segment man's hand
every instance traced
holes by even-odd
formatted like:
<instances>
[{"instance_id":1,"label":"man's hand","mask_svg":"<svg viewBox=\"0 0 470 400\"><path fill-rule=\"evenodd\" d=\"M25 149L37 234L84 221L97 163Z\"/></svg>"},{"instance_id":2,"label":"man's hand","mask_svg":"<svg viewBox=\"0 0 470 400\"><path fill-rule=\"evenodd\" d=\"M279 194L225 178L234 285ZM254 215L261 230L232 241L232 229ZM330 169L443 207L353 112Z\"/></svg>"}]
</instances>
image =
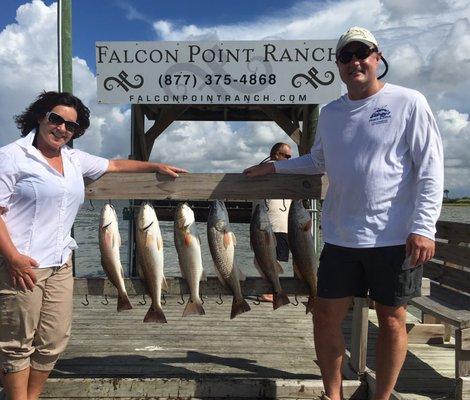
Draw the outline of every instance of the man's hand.
<instances>
[{"instance_id":1,"label":"man's hand","mask_svg":"<svg viewBox=\"0 0 470 400\"><path fill-rule=\"evenodd\" d=\"M416 234L411 233L408 237L406 243L406 257L411 256L410 263L411 266L416 266L421 265L430 260L434 256L435 252L435 242L429 238Z\"/></svg>"},{"instance_id":2,"label":"man's hand","mask_svg":"<svg viewBox=\"0 0 470 400\"><path fill-rule=\"evenodd\" d=\"M250 177L253 177L267 175L275 172L274 164L272 163L264 163L262 164L256 165L248 168L243 171L244 174Z\"/></svg>"},{"instance_id":3,"label":"man's hand","mask_svg":"<svg viewBox=\"0 0 470 400\"><path fill-rule=\"evenodd\" d=\"M24 291L29 290L33 290L36 283L36 277L35 272L32 270L40 265L33 259L25 255L19 253L7 261L8 269L12 286L16 288L18 287Z\"/></svg>"},{"instance_id":4,"label":"man's hand","mask_svg":"<svg viewBox=\"0 0 470 400\"><path fill-rule=\"evenodd\" d=\"M179 175L177 174L182 173L187 173L188 171L184 169L170 165L161 163L156 163L156 172L163 174L168 175L174 178L178 177Z\"/></svg>"}]
</instances>

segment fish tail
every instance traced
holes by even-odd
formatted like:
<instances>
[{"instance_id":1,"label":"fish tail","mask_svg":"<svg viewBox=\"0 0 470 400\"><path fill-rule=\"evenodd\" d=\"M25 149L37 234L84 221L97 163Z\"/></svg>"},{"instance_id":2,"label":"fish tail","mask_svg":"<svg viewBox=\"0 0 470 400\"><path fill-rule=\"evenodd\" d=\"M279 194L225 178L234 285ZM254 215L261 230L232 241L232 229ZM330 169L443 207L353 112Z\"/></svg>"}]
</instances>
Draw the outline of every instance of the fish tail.
<instances>
[{"instance_id":1,"label":"fish tail","mask_svg":"<svg viewBox=\"0 0 470 400\"><path fill-rule=\"evenodd\" d=\"M183 312L183 317L185 317L191 315L205 315L205 313L204 308L203 308L201 299L198 299L194 301L190 299L187 304Z\"/></svg>"},{"instance_id":2,"label":"fish tail","mask_svg":"<svg viewBox=\"0 0 470 400\"><path fill-rule=\"evenodd\" d=\"M284 305L286 305L290 303L290 301L287 295L284 291L279 291L281 292L274 293L273 296L273 309L275 310L280 307Z\"/></svg>"},{"instance_id":3,"label":"fish tail","mask_svg":"<svg viewBox=\"0 0 470 400\"><path fill-rule=\"evenodd\" d=\"M143 322L168 323L167 322L167 321L163 311L161 307L159 306L154 307L152 306L151 305L147 313L144 318Z\"/></svg>"},{"instance_id":4,"label":"fish tail","mask_svg":"<svg viewBox=\"0 0 470 400\"><path fill-rule=\"evenodd\" d=\"M239 299L237 300L234 296L232 304L231 314L230 318L232 319L236 317L238 315L251 310L250 306L244 298Z\"/></svg>"},{"instance_id":5,"label":"fish tail","mask_svg":"<svg viewBox=\"0 0 470 400\"><path fill-rule=\"evenodd\" d=\"M305 304L306 308L306 313L307 315L310 311L313 316L314 304L315 298L313 296L309 295L307 303Z\"/></svg>"},{"instance_id":6,"label":"fish tail","mask_svg":"<svg viewBox=\"0 0 470 400\"><path fill-rule=\"evenodd\" d=\"M133 308L127 295L128 294L122 294L124 295L119 295L117 301L117 311L119 312L125 310L129 310Z\"/></svg>"}]
</instances>

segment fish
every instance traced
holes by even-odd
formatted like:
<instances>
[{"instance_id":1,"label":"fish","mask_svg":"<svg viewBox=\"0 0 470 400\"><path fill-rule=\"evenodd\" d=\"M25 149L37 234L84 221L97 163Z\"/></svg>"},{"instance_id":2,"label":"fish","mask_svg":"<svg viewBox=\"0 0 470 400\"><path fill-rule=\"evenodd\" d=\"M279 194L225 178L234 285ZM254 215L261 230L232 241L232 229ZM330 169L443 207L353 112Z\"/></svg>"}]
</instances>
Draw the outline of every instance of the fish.
<instances>
[{"instance_id":1,"label":"fish","mask_svg":"<svg viewBox=\"0 0 470 400\"><path fill-rule=\"evenodd\" d=\"M273 310L290 303L288 296L282 289L279 279L279 274L283 272L282 266L279 263L276 256L276 239L267 213L266 206L262 203L258 203L252 215L250 225L250 244L255 256L254 261L255 266L258 270L261 276L271 282L274 288L273 299Z\"/></svg>"},{"instance_id":2,"label":"fish","mask_svg":"<svg viewBox=\"0 0 470 400\"><path fill-rule=\"evenodd\" d=\"M149 309L144 318L143 322L167 323L161 304L161 298L162 288L167 288L166 281L164 275L164 261L163 242L158 220L154 209L152 205L146 203L141 206L137 217L136 232L136 240L138 267L139 274L151 298L151 304Z\"/></svg>"},{"instance_id":3,"label":"fish","mask_svg":"<svg viewBox=\"0 0 470 400\"><path fill-rule=\"evenodd\" d=\"M180 203L177 207L175 214L174 225L174 241L178 256L179 264L182 276L186 281L189 287L190 293L190 298L183 312L183 317L191 315L204 315L205 313L199 293L199 284L201 280L207 280L203 269L200 238L198 234L193 210L189 207L187 203Z\"/></svg>"},{"instance_id":4,"label":"fish","mask_svg":"<svg viewBox=\"0 0 470 400\"><path fill-rule=\"evenodd\" d=\"M288 220L288 242L292 254L294 274L299 278L305 281L309 287L309 297L306 306L306 315L309 312L313 313L314 300L317 293L317 271L318 267L315 255L315 249L313 236L311 231L312 225L312 219L309 213L303 206L302 201L292 201L289 211Z\"/></svg>"},{"instance_id":5,"label":"fish","mask_svg":"<svg viewBox=\"0 0 470 400\"><path fill-rule=\"evenodd\" d=\"M236 238L230 226L228 213L223 201L215 200L210 204L209 214L207 224L207 234L209 247L214 263L216 275L223 286L227 287L233 293L233 298L230 318L233 319L238 315L251 310L249 305L244 298L241 290L240 281L244 279L241 270L235 265L234 260L236 242Z\"/></svg>"},{"instance_id":6,"label":"fish","mask_svg":"<svg viewBox=\"0 0 470 400\"><path fill-rule=\"evenodd\" d=\"M120 258L120 254L119 249L121 244L121 240L118 227L118 219L114 207L107 202L103 207L101 211L99 227L99 245L101 256L101 265L111 283L115 286L118 292L117 305L117 312L132 309L132 307L125 287L123 270Z\"/></svg>"}]
</instances>

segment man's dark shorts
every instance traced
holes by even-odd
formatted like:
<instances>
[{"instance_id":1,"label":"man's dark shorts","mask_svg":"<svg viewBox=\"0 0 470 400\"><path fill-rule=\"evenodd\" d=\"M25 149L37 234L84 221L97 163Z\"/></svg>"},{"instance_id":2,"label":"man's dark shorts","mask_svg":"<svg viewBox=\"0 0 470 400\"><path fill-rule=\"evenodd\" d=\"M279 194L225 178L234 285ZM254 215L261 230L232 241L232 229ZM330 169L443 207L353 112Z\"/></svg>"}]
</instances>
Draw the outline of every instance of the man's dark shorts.
<instances>
[{"instance_id":1,"label":"man's dark shorts","mask_svg":"<svg viewBox=\"0 0 470 400\"><path fill-rule=\"evenodd\" d=\"M421 282L423 271L422 266L407 269L402 267L406 253L405 245L370 248L348 248L325 243L320 258L320 263L318 273L318 296L324 298L366 297L368 293L370 298L381 304L389 306L396 306L405 305L410 299L421 295Z\"/></svg>"},{"instance_id":2,"label":"man's dark shorts","mask_svg":"<svg viewBox=\"0 0 470 400\"><path fill-rule=\"evenodd\" d=\"M277 232L275 232L276 242L277 242L276 249L277 260L281 261L286 262L289 260L289 252L288 237L287 233Z\"/></svg>"}]
</instances>

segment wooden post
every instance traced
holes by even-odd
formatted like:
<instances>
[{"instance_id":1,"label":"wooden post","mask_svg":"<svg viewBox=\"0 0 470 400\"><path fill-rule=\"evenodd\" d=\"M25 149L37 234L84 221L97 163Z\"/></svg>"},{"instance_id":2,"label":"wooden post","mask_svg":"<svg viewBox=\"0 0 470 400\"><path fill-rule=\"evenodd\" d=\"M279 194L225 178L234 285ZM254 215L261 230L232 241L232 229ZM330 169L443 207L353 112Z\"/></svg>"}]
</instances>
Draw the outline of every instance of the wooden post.
<instances>
[{"instance_id":1,"label":"wooden post","mask_svg":"<svg viewBox=\"0 0 470 400\"><path fill-rule=\"evenodd\" d=\"M307 154L310 150L313 144L315 137L319 114L319 106L316 104L311 104L303 106L303 113L302 132L299 145L299 155Z\"/></svg>"},{"instance_id":2,"label":"wooden post","mask_svg":"<svg viewBox=\"0 0 470 400\"><path fill-rule=\"evenodd\" d=\"M468 398L464 393L470 391L469 385L470 373L470 327L465 329L457 329L455 332L455 376L457 381L456 390L456 399L460 399L462 400Z\"/></svg>"},{"instance_id":3,"label":"wooden post","mask_svg":"<svg viewBox=\"0 0 470 400\"><path fill-rule=\"evenodd\" d=\"M368 321L369 303L368 298L363 298L355 297L354 300L351 343L351 352L350 365L357 374L363 374L366 370L367 347L368 333Z\"/></svg>"}]
</instances>

